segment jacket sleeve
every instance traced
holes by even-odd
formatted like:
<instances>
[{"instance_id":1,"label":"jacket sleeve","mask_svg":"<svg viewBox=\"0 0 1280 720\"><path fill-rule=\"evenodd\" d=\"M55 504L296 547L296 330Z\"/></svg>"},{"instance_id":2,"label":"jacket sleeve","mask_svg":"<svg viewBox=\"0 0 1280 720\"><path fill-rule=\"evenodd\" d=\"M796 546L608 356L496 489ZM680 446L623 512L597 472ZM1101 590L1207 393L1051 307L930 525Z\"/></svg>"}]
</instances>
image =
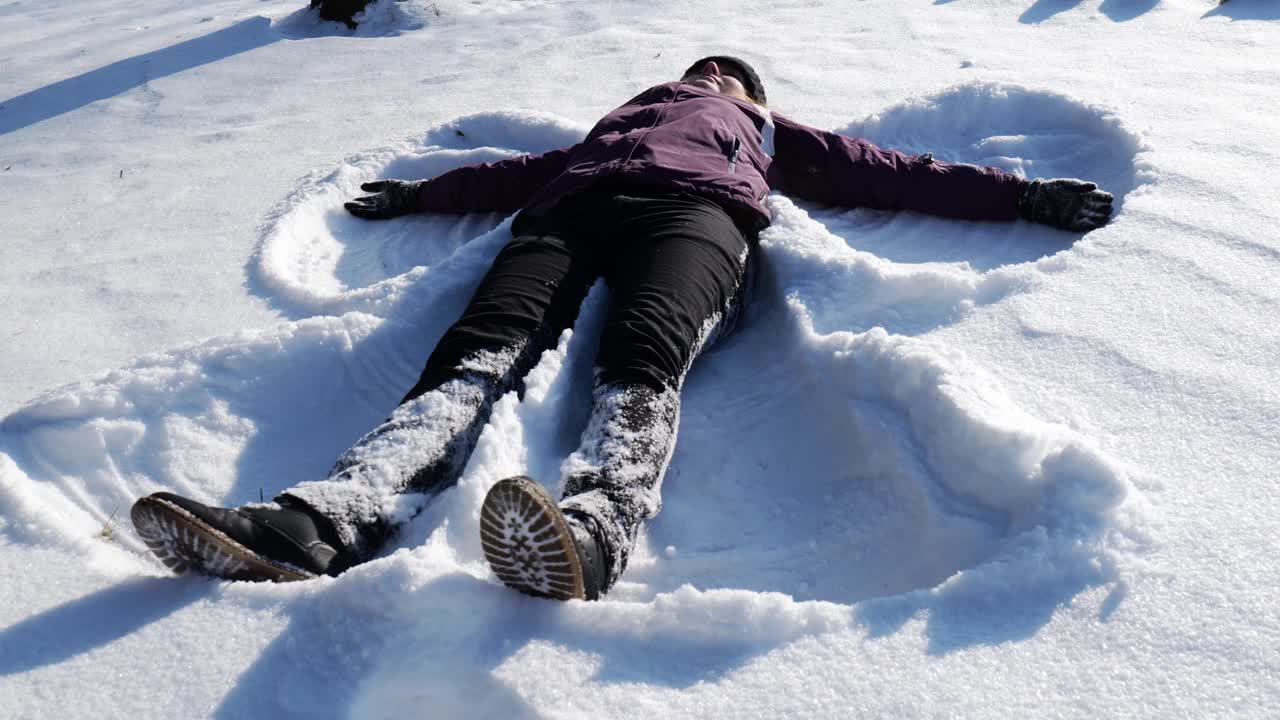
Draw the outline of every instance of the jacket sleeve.
<instances>
[{"instance_id":1,"label":"jacket sleeve","mask_svg":"<svg viewBox=\"0 0 1280 720\"><path fill-rule=\"evenodd\" d=\"M815 129L775 114L775 154L766 178L771 188L796 197L832 205L890 210L910 210L944 217L979 220L1013 220L1017 218L1017 198L1023 181L1015 175L994 168L934 161L930 155L912 156L880 148L864 139L847 137Z\"/></svg>"},{"instance_id":2,"label":"jacket sleeve","mask_svg":"<svg viewBox=\"0 0 1280 720\"><path fill-rule=\"evenodd\" d=\"M458 213L477 212L513 212L523 207L536 192L563 172L575 146L539 154L530 154L496 162L464 166L444 173L423 183L419 191L417 210L427 212Z\"/></svg>"}]
</instances>

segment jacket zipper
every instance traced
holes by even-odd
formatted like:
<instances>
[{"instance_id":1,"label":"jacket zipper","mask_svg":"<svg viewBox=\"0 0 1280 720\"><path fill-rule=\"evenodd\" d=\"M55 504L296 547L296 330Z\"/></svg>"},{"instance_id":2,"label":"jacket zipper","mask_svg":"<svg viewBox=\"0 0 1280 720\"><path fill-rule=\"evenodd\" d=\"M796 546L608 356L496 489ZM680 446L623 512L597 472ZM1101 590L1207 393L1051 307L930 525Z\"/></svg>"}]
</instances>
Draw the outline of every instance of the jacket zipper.
<instances>
[{"instance_id":1,"label":"jacket zipper","mask_svg":"<svg viewBox=\"0 0 1280 720\"><path fill-rule=\"evenodd\" d=\"M673 104L676 98L677 92L673 91L670 96L658 111L652 124L636 137L627 155L622 164L625 165L630 162L636 150L641 142L648 133L661 122L662 115L668 107Z\"/></svg>"},{"instance_id":2,"label":"jacket zipper","mask_svg":"<svg viewBox=\"0 0 1280 720\"><path fill-rule=\"evenodd\" d=\"M729 158L728 170L729 174L736 174L736 167L741 146L740 139L736 136L732 140L731 152Z\"/></svg>"}]
</instances>

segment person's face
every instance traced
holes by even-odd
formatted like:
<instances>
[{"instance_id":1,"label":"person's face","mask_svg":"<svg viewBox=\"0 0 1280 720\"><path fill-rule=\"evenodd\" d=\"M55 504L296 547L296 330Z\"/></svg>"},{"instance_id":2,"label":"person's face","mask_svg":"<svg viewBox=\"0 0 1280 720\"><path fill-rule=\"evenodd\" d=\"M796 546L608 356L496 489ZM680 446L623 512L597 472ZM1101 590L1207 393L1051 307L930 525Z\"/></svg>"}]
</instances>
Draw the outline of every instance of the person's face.
<instances>
[{"instance_id":1,"label":"person's face","mask_svg":"<svg viewBox=\"0 0 1280 720\"><path fill-rule=\"evenodd\" d=\"M741 81L732 75L724 74L714 61L709 61L700 69L682 78L681 82L699 87L749 102L752 102Z\"/></svg>"}]
</instances>

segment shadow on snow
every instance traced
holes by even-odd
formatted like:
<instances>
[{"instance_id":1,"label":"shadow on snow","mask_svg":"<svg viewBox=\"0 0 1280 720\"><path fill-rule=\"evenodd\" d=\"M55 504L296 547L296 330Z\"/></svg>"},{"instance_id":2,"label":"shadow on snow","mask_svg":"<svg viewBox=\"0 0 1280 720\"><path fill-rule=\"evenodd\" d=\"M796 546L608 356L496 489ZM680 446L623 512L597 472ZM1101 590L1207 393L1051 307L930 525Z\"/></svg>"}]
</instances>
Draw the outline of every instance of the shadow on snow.
<instances>
[{"instance_id":1,"label":"shadow on snow","mask_svg":"<svg viewBox=\"0 0 1280 720\"><path fill-rule=\"evenodd\" d=\"M1226 3L1211 9L1201 17L1204 18L1220 16L1229 18L1233 20L1275 20L1280 19L1280 4L1272 0L1231 0Z\"/></svg>"},{"instance_id":2,"label":"shadow on snow","mask_svg":"<svg viewBox=\"0 0 1280 720\"><path fill-rule=\"evenodd\" d=\"M207 596L213 586L212 582L200 580L195 582L155 578L145 578L122 582L37 614L0 631L0 676L18 674L61 662L114 642Z\"/></svg>"},{"instance_id":3,"label":"shadow on snow","mask_svg":"<svg viewBox=\"0 0 1280 720\"><path fill-rule=\"evenodd\" d=\"M253 17L209 34L181 42L166 48L125 59L7 100L0 103L0 136L78 109L94 102L116 96L152 81L269 45L282 38L270 30L270 19L263 17Z\"/></svg>"},{"instance_id":4,"label":"shadow on snow","mask_svg":"<svg viewBox=\"0 0 1280 720\"><path fill-rule=\"evenodd\" d=\"M1155 8L1161 0L1103 0L1097 10L1115 22L1125 22L1136 18ZM1037 0L1019 17L1019 21L1025 24L1037 24L1050 19L1060 13L1068 11L1080 5L1083 0Z\"/></svg>"},{"instance_id":5,"label":"shadow on snow","mask_svg":"<svg viewBox=\"0 0 1280 720\"><path fill-rule=\"evenodd\" d=\"M302 40L324 36L373 37L396 34L401 30L410 30L422 26L392 4L382 9L382 14L355 30L349 30L341 23L321 21L315 9L305 8L275 22L266 17L255 16L202 36L183 41L165 48L137 55L0 102L0 136L79 109L94 102L117 96L153 81L261 48L281 40Z\"/></svg>"}]
</instances>

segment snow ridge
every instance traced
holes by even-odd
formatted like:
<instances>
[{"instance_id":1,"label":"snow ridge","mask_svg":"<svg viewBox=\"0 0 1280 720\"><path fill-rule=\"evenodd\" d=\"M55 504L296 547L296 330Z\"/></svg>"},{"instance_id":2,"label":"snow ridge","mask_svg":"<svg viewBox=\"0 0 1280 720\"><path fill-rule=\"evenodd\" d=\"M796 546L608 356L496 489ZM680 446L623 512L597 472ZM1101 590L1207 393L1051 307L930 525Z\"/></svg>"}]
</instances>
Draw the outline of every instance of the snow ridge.
<instances>
[{"instance_id":1,"label":"snow ridge","mask_svg":"<svg viewBox=\"0 0 1280 720\"><path fill-rule=\"evenodd\" d=\"M347 200L362 194L360 184L381 178L426 179L463 165L501 160L524 153L543 152L578 142L587 129L547 115L524 112L488 112L457 118L428 129L423 136L347 158L338 169L304 178L299 187L272 211L264 223L250 271L260 293L297 315L336 314L357 310L383 316L403 290L424 279L434 265L456 253L471 240L497 228L502 218L495 214L409 216L385 221L369 221L351 217L341 206Z\"/></svg>"}]
</instances>

